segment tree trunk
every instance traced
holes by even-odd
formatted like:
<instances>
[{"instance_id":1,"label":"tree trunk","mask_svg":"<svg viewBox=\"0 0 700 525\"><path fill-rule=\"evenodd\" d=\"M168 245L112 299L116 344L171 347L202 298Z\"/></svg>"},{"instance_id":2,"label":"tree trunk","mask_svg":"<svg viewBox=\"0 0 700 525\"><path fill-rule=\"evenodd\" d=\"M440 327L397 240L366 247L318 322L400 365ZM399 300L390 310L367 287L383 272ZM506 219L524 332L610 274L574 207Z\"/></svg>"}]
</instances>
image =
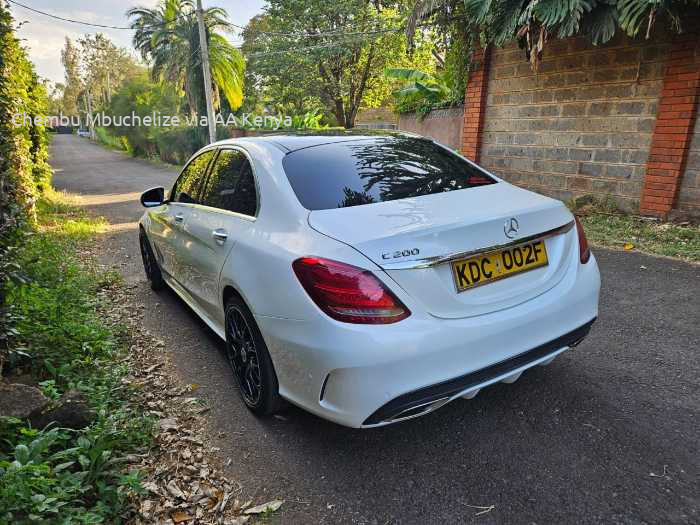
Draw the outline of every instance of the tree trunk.
<instances>
[{"instance_id":1,"label":"tree trunk","mask_svg":"<svg viewBox=\"0 0 700 525\"><path fill-rule=\"evenodd\" d=\"M351 90L351 95L348 106L348 114L346 117L346 128L353 128L358 111L361 104L364 92L372 63L374 51L374 43L370 47L368 54L367 61L363 70L358 88Z\"/></svg>"}]
</instances>

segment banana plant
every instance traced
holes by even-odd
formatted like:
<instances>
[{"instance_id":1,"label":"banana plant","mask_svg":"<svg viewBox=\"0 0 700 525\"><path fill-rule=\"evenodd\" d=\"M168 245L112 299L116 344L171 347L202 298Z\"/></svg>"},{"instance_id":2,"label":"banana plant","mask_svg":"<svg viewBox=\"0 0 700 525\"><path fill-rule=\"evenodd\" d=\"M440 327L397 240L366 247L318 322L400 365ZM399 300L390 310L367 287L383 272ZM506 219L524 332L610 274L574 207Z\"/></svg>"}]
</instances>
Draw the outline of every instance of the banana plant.
<instances>
[{"instance_id":1,"label":"banana plant","mask_svg":"<svg viewBox=\"0 0 700 525\"><path fill-rule=\"evenodd\" d=\"M428 104L433 105L446 101L450 98L451 90L441 75L434 75L414 69L406 68L387 68L384 72L385 76L392 78L403 80L406 82L403 87L392 92L392 95L398 100L400 104L407 106L415 106Z\"/></svg>"}]
</instances>

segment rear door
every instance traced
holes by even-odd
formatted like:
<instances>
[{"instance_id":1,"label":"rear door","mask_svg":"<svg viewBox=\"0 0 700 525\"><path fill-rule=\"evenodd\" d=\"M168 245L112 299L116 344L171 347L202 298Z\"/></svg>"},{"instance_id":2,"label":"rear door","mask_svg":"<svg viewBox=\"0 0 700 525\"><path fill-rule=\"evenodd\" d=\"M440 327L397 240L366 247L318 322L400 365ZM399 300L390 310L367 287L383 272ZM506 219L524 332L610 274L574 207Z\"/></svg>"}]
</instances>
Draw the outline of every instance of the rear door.
<instances>
[{"instance_id":1,"label":"rear door","mask_svg":"<svg viewBox=\"0 0 700 525\"><path fill-rule=\"evenodd\" d=\"M225 261L231 251L236 249L237 240L254 226L258 205L257 187L250 160L242 150L234 147L226 147L221 149L210 170L202 195L201 205L193 208L188 219L186 228L189 241L186 288L212 319L222 320L222 308L219 290L219 276Z\"/></svg>"},{"instance_id":2,"label":"rear door","mask_svg":"<svg viewBox=\"0 0 700 525\"><path fill-rule=\"evenodd\" d=\"M186 222L193 207L198 204L209 164L215 155L215 150L207 150L190 160L176 181L171 190L169 200L164 206L155 209L150 215L151 220L150 235L161 268L174 279L182 285L182 264L183 252L186 248L183 236Z\"/></svg>"}]
</instances>

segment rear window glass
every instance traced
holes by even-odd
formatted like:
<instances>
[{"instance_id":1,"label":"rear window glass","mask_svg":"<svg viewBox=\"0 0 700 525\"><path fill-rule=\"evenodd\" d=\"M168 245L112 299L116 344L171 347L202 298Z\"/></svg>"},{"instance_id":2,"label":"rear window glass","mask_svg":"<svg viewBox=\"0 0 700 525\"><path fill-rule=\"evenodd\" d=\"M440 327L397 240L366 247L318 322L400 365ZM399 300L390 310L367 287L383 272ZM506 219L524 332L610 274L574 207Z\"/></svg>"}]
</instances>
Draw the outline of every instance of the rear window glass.
<instances>
[{"instance_id":1,"label":"rear window glass","mask_svg":"<svg viewBox=\"0 0 700 525\"><path fill-rule=\"evenodd\" d=\"M490 184L497 182L484 172L448 150L428 140L416 138L391 137L324 144L294 151L284 157L283 166L292 187L302 206L310 210L319 210L354 206L458 190Z\"/></svg>"}]
</instances>

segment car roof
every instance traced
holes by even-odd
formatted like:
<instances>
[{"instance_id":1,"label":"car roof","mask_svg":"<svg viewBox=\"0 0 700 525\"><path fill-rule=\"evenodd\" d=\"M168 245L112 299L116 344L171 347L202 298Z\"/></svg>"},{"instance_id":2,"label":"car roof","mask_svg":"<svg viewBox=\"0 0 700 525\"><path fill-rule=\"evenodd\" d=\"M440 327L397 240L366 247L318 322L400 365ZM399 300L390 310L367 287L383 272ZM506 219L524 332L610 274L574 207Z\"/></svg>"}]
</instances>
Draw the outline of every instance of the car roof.
<instances>
[{"instance_id":1,"label":"car roof","mask_svg":"<svg viewBox=\"0 0 700 525\"><path fill-rule=\"evenodd\" d=\"M363 129L361 130L322 130L291 132L272 133L258 136L246 137L221 141L217 144L253 143L273 145L284 152L288 153L302 149L325 144L359 140L386 139L405 137L424 138L418 135L404 132Z\"/></svg>"}]
</instances>

